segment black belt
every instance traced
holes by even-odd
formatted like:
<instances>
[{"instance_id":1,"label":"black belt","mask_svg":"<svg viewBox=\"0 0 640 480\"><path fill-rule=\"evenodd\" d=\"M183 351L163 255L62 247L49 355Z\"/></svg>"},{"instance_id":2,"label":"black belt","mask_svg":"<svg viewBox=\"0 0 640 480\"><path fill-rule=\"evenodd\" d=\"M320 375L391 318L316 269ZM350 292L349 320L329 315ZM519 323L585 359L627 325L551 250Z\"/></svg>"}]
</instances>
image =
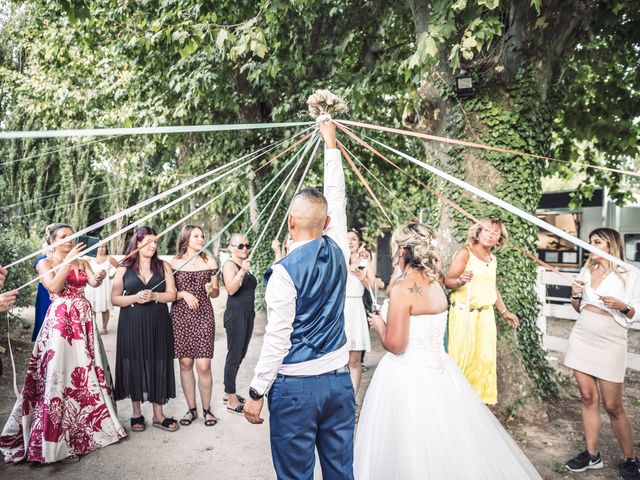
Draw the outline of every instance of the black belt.
<instances>
[{"instance_id":1,"label":"black belt","mask_svg":"<svg viewBox=\"0 0 640 480\"><path fill-rule=\"evenodd\" d=\"M292 375L278 374L276 378L306 378L322 376L331 375L336 375L340 374L349 373L349 369L348 364L344 366L339 368L331 371L319 374L311 375Z\"/></svg>"}]
</instances>

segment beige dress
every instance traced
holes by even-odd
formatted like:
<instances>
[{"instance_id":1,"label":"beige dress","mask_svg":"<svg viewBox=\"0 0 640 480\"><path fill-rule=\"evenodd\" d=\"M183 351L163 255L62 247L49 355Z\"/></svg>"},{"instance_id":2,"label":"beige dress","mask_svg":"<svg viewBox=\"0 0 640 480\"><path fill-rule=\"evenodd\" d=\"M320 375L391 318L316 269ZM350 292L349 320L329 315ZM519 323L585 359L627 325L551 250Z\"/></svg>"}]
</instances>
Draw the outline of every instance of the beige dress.
<instances>
[{"instance_id":1,"label":"beige dress","mask_svg":"<svg viewBox=\"0 0 640 480\"><path fill-rule=\"evenodd\" d=\"M595 290L591 285L591 272L584 267L577 279L586 282L580 306L580 316L570 335L568 349L563 363L568 367L606 381L617 383L623 383L626 369L627 349L627 330L613 316L622 316L612 310L611 315L602 314L584 310L587 304L594 305L603 310L608 311L598 296L612 296L619 299L625 299L632 306L636 306L638 293L633 292L636 283L635 274L620 276L613 272L608 274Z\"/></svg>"}]
</instances>

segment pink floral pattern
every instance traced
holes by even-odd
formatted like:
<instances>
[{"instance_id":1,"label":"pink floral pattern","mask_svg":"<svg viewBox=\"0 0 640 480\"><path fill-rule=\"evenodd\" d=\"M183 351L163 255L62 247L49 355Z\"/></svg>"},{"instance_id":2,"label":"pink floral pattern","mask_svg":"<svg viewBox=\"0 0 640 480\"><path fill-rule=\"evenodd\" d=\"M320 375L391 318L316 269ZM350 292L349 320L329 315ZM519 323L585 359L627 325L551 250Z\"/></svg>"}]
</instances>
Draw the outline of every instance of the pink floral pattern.
<instances>
[{"instance_id":1,"label":"pink floral pattern","mask_svg":"<svg viewBox=\"0 0 640 480\"><path fill-rule=\"evenodd\" d=\"M71 270L64 288L59 294L52 294L52 303L45 318L41 332L32 352L22 392L0 436L0 449L6 462L32 461L42 463L56 462L70 456L81 455L116 442L127 435L118 420L112 392L112 379L105 352L94 321L90 305L83 293L87 279L84 273Z\"/></svg>"}]
</instances>

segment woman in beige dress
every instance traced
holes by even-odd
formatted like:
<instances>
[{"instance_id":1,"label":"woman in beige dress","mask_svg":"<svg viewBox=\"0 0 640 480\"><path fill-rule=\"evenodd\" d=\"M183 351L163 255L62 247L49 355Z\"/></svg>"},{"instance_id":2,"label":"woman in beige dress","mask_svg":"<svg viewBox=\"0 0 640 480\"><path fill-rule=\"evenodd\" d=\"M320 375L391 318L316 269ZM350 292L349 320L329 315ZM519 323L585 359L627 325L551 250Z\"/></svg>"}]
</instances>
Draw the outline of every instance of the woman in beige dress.
<instances>
[{"instance_id":1,"label":"woman in beige dress","mask_svg":"<svg viewBox=\"0 0 640 480\"><path fill-rule=\"evenodd\" d=\"M582 400L582 414L586 444L586 449L565 464L570 471L582 472L588 469L599 469L604 467L599 450L599 437L601 422L599 404L601 399L610 420L625 459L619 466L622 479L640 479L640 465L634 454L631 424L623 405L622 391L626 367L627 329L632 322L640 320L640 277L636 271L619 267L599 255L592 253L572 286L572 307L581 314L569 337L569 345L564 362L566 366L573 369ZM601 251L623 259L623 246L621 236L617 231L607 228L598 228L589 234L590 244Z\"/></svg>"}]
</instances>

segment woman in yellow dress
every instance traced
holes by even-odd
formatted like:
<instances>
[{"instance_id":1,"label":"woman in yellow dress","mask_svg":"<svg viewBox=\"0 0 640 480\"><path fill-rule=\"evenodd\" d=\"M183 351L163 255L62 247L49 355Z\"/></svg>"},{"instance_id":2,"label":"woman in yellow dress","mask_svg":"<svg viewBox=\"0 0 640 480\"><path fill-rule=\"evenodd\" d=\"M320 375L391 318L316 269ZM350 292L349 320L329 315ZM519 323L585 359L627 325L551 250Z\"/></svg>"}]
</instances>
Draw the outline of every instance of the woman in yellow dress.
<instances>
[{"instance_id":1,"label":"woman in yellow dress","mask_svg":"<svg viewBox=\"0 0 640 480\"><path fill-rule=\"evenodd\" d=\"M453 289L450 299L448 334L448 353L455 361L475 391L486 405L495 405L497 401L496 347L497 341L497 332L494 311L494 304L506 321L515 328L518 324L518 317L507 309L496 286L497 261L494 252L504 246L507 240L507 231L501 221L496 219L485 219L469 228L468 243L455 254L445 280L446 287Z\"/></svg>"}]
</instances>

